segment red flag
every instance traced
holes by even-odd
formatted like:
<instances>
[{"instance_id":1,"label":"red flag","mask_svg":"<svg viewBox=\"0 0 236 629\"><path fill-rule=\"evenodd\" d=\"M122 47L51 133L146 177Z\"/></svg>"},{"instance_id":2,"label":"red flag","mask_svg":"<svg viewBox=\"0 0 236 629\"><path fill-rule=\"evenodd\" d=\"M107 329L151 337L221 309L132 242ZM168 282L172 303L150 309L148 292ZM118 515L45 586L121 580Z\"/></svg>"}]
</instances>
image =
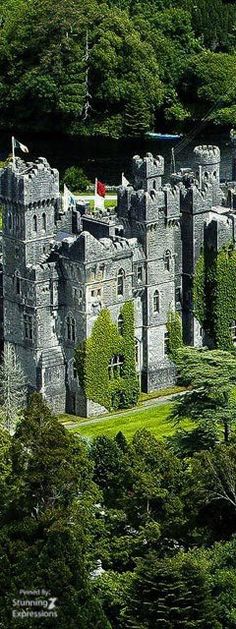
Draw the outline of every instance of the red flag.
<instances>
[{"instance_id":1,"label":"red flag","mask_svg":"<svg viewBox=\"0 0 236 629\"><path fill-rule=\"evenodd\" d=\"M105 184L101 182L98 179L97 184L97 194L102 197L104 198L106 193L106 188Z\"/></svg>"}]
</instances>

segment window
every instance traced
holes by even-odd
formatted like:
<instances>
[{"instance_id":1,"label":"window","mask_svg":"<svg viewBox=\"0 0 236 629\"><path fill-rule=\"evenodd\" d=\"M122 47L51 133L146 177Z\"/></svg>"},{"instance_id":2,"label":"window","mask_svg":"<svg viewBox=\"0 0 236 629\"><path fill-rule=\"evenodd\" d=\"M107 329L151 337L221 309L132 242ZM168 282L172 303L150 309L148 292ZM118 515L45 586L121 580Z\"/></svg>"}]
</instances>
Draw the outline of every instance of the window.
<instances>
[{"instance_id":1,"label":"window","mask_svg":"<svg viewBox=\"0 0 236 629\"><path fill-rule=\"evenodd\" d=\"M168 249L165 253L164 258L164 266L165 270L170 271L170 267L171 253Z\"/></svg>"},{"instance_id":2,"label":"window","mask_svg":"<svg viewBox=\"0 0 236 629\"><path fill-rule=\"evenodd\" d=\"M123 316L120 314L118 318L118 331L121 336L123 333Z\"/></svg>"},{"instance_id":3,"label":"window","mask_svg":"<svg viewBox=\"0 0 236 629\"><path fill-rule=\"evenodd\" d=\"M37 217L35 214L33 217L33 229L36 233L37 231Z\"/></svg>"},{"instance_id":4,"label":"window","mask_svg":"<svg viewBox=\"0 0 236 629\"><path fill-rule=\"evenodd\" d=\"M12 230L12 215L10 211L8 214L8 229L11 230Z\"/></svg>"},{"instance_id":5,"label":"window","mask_svg":"<svg viewBox=\"0 0 236 629\"><path fill-rule=\"evenodd\" d=\"M32 315L30 315L24 314L24 335L26 339L32 340L33 338L33 319Z\"/></svg>"},{"instance_id":6,"label":"window","mask_svg":"<svg viewBox=\"0 0 236 629\"><path fill-rule=\"evenodd\" d=\"M177 287L175 290L175 299L176 303L182 302L181 301L181 287Z\"/></svg>"},{"instance_id":7,"label":"window","mask_svg":"<svg viewBox=\"0 0 236 629\"><path fill-rule=\"evenodd\" d=\"M91 297L94 297L95 295L95 290L92 290L91 293Z\"/></svg>"},{"instance_id":8,"label":"window","mask_svg":"<svg viewBox=\"0 0 236 629\"><path fill-rule=\"evenodd\" d=\"M142 282L142 266L138 266L137 274L138 280L138 282Z\"/></svg>"},{"instance_id":9,"label":"window","mask_svg":"<svg viewBox=\"0 0 236 629\"><path fill-rule=\"evenodd\" d=\"M139 341L136 337L135 340L135 359L137 365L139 362Z\"/></svg>"},{"instance_id":10,"label":"window","mask_svg":"<svg viewBox=\"0 0 236 629\"><path fill-rule=\"evenodd\" d=\"M44 212L42 215L43 229L45 232L46 230L46 215Z\"/></svg>"},{"instance_id":11,"label":"window","mask_svg":"<svg viewBox=\"0 0 236 629\"><path fill-rule=\"evenodd\" d=\"M68 341L70 341L74 342L76 337L76 328L75 319L69 315L68 315L66 319L66 337Z\"/></svg>"},{"instance_id":12,"label":"window","mask_svg":"<svg viewBox=\"0 0 236 629\"><path fill-rule=\"evenodd\" d=\"M231 336L233 343L236 343L236 320L235 320L233 321L232 322L230 327L231 335Z\"/></svg>"},{"instance_id":13,"label":"window","mask_svg":"<svg viewBox=\"0 0 236 629\"><path fill-rule=\"evenodd\" d=\"M169 335L168 331L164 333L164 355L167 355L169 351Z\"/></svg>"},{"instance_id":14,"label":"window","mask_svg":"<svg viewBox=\"0 0 236 629\"><path fill-rule=\"evenodd\" d=\"M157 289L154 293L153 300L153 306L154 312L159 313L160 309L160 301L159 292Z\"/></svg>"},{"instance_id":15,"label":"window","mask_svg":"<svg viewBox=\"0 0 236 629\"><path fill-rule=\"evenodd\" d=\"M124 270L122 269L120 269L118 273L117 280L117 294L119 295L123 295L124 293Z\"/></svg>"},{"instance_id":16,"label":"window","mask_svg":"<svg viewBox=\"0 0 236 629\"><path fill-rule=\"evenodd\" d=\"M153 183L153 189L156 190L156 180L154 180Z\"/></svg>"},{"instance_id":17,"label":"window","mask_svg":"<svg viewBox=\"0 0 236 629\"><path fill-rule=\"evenodd\" d=\"M19 295L21 294L21 279L19 275L19 272L16 272L15 277L16 294Z\"/></svg>"},{"instance_id":18,"label":"window","mask_svg":"<svg viewBox=\"0 0 236 629\"><path fill-rule=\"evenodd\" d=\"M121 355L114 355L109 362L108 370L109 378L110 379L115 379L121 377L122 377L123 373L124 357Z\"/></svg>"}]
</instances>

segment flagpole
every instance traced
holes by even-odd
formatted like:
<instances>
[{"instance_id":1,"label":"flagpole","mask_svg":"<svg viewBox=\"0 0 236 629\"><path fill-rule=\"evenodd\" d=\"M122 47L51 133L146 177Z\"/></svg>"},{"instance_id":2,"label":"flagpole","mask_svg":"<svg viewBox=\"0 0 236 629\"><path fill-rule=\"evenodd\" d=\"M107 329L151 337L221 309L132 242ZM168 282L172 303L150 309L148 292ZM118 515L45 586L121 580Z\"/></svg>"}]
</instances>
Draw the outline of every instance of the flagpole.
<instances>
[{"instance_id":1,"label":"flagpole","mask_svg":"<svg viewBox=\"0 0 236 629\"><path fill-rule=\"evenodd\" d=\"M13 135L12 138L12 150L13 166L13 170L17 169L16 168L15 150L15 139Z\"/></svg>"}]
</instances>

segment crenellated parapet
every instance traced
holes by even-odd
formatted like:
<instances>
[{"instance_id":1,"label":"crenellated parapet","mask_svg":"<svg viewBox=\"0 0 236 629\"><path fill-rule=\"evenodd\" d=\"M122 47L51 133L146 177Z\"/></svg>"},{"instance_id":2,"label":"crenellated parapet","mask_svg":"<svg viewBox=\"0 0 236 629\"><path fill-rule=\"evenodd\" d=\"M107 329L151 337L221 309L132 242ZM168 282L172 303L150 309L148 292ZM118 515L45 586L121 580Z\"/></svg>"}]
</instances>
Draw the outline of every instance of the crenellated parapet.
<instances>
[{"instance_id":1,"label":"crenellated parapet","mask_svg":"<svg viewBox=\"0 0 236 629\"><path fill-rule=\"evenodd\" d=\"M176 219L178 220L180 216L180 190L179 186L175 185L177 186L171 187L170 185L166 185L163 189L164 190L165 200L165 212L167 220L172 219Z\"/></svg>"},{"instance_id":2,"label":"crenellated parapet","mask_svg":"<svg viewBox=\"0 0 236 629\"><path fill-rule=\"evenodd\" d=\"M219 185L220 181L220 164L221 156L219 147L212 145L201 145L195 147L194 152L196 165L198 169L199 173L199 179L201 183L205 183L210 180L213 185Z\"/></svg>"},{"instance_id":3,"label":"crenellated parapet","mask_svg":"<svg viewBox=\"0 0 236 629\"><path fill-rule=\"evenodd\" d=\"M180 206L182 212L186 212L192 214L202 213L210 211L212 207L213 191L212 184L208 183L204 185L203 189L200 189L197 185L193 184L190 188L186 189L184 186L180 187Z\"/></svg>"},{"instance_id":4,"label":"crenellated parapet","mask_svg":"<svg viewBox=\"0 0 236 629\"><path fill-rule=\"evenodd\" d=\"M153 190L149 193L142 190L138 190L132 194L130 213L130 219L139 222L143 222L158 221L158 210L165 207L165 197L163 189L157 191Z\"/></svg>"},{"instance_id":5,"label":"crenellated parapet","mask_svg":"<svg viewBox=\"0 0 236 629\"><path fill-rule=\"evenodd\" d=\"M164 158L159 155L155 158L151 153L147 153L143 159L139 155L133 156L133 181L135 190L143 190L149 192L153 189L157 190L161 187L162 177L164 173Z\"/></svg>"},{"instance_id":6,"label":"crenellated parapet","mask_svg":"<svg viewBox=\"0 0 236 629\"><path fill-rule=\"evenodd\" d=\"M6 202L12 202L25 206L32 204L42 204L43 202L47 204L54 203L59 199L59 174L57 170L51 168L45 158L40 157L33 163L31 162L25 163L17 158L16 163L16 169L14 169L12 164L0 172L0 199Z\"/></svg>"}]
</instances>

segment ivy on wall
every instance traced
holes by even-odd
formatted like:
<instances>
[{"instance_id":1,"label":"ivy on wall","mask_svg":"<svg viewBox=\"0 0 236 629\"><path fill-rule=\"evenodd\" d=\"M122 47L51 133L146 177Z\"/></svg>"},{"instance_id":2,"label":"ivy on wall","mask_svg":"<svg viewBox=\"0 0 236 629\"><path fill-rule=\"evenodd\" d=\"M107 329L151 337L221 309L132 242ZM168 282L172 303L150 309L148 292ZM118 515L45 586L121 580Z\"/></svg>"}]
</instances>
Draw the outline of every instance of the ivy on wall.
<instances>
[{"instance_id":1,"label":"ivy on wall","mask_svg":"<svg viewBox=\"0 0 236 629\"><path fill-rule=\"evenodd\" d=\"M103 309L100 313L94 324L90 337L81 345L76 349L75 356L76 367L80 382L87 398L98 403L108 409L125 408L136 404L138 399L139 391L139 381L136 373L135 354L134 319L134 307L132 302L126 302L121 309L120 313L123 317L122 334L119 333L117 325L113 323L109 310ZM115 356L120 356L123 360L123 365L121 373L115 371L112 378L109 377L109 361Z\"/></svg>"},{"instance_id":2,"label":"ivy on wall","mask_svg":"<svg viewBox=\"0 0 236 629\"><path fill-rule=\"evenodd\" d=\"M232 322L236 320L236 252L231 244L223 246L221 251L216 254L211 251L207 251L202 253L196 265L193 287L194 312L196 317L204 328L207 333L211 336L216 347L225 350L235 350L231 333L231 328Z\"/></svg>"},{"instance_id":3,"label":"ivy on wall","mask_svg":"<svg viewBox=\"0 0 236 629\"><path fill-rule=\"evenodd\" d=\"M182 322L180 316L177 312L170 310L168 313L167 323L166 325L168 333L168 350L170 355L174 358L176 352L179 348L183 346L182 329Z\"/></svg>"}]
</instances>

